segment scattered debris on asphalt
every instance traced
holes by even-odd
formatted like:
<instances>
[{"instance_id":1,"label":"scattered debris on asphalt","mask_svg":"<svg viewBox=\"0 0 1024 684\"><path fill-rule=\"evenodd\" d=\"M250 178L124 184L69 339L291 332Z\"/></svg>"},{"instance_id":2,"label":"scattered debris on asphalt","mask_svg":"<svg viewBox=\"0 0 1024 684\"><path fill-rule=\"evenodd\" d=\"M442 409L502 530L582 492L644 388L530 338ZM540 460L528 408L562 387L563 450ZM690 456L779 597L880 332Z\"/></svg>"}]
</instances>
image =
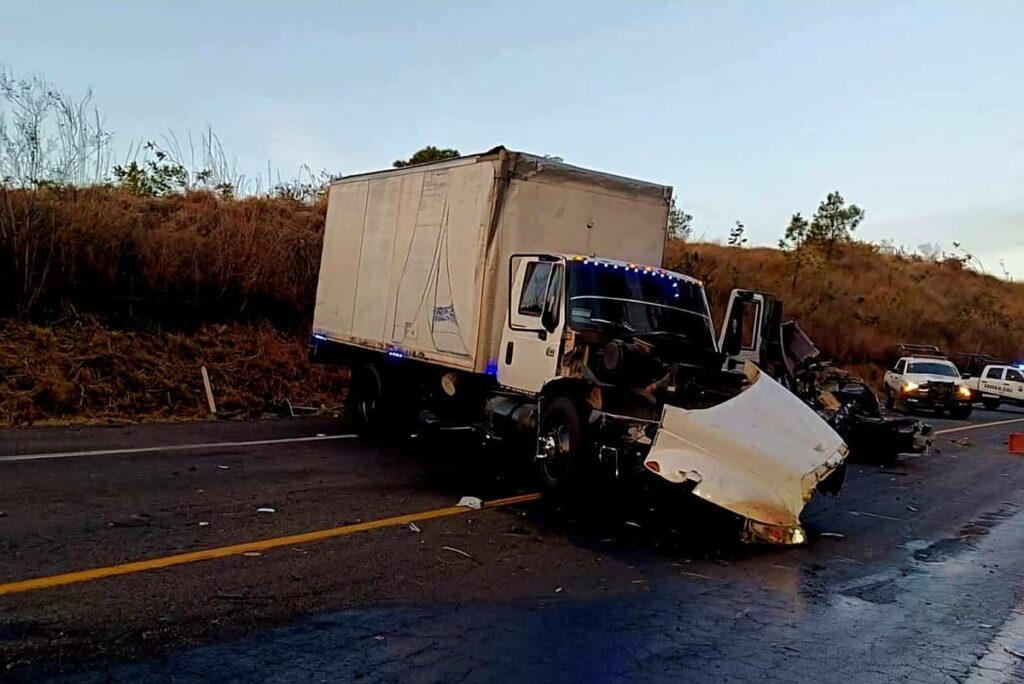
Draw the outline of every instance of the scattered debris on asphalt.
<instances>
[{"instance_id":1,"label":"scattered debris on asphalt","mask_svg":"<svg viewBox=\"0 0 1024 684\"><path fill-rule=\"evenodd\" d=\"M787 645L785 644L777 643L772 645L773 647L786 651L797 653L800 653L799 649Z\"/></svg>"},{"instance_id":2,"label":"scattered debris on asphalt","mask_svg":"<svg viewBox=\"0 0 1024 684\"><path fill-rule=\"evenodd\" d=\"M375 641L384 641L386 640L386 636L382 635L375 635L374 638Z\"/></svg>"},{"instance_id":3,"label":"scattered debris on asphalt","mask_svg":"<svg viewBox=\"0 0 1024 684\"><path fill-rule=\"evenodd\" d=\"M963 447L969 447L974 445L973 440L969 437L963 437L956 439L951 439L950 442L955 445Z\"/></svg>"},{"instance_id":4,"label":"scattered debris on asphalt","mask_svg":"<svg viewBox=\"0 0 1024 684\"><path fill-rule=\"evenodd\" d=\"M209 526L210 524L210 522L206 521L199 521L198 524L198 526L203 527Z\"/></svg>"},{"instance_id":5,"label":"scattered debris on asphalt","mask_svg":"<svg viewBox=\"0 0 1024 684\"><path fill-rule=\"evenodd\" d=\"M259 513L273 514L277 512L274 508L266 507L260 507L262 508L258 508L256 512Z\"/></svg>"},{"instance_id":6,"label":"scattered debris on asphalt","mask_svg":"<svg viewBox=\"0 0 1024 684\"><path fill-rule=\"evenodd\" d=\"M906 509L912 512L917 512L920 510L919 509L911 505L907 505Z\"/></svg>"},{"instance_id":7,"label":"scattered debris on asphalt","mask_svg":"<svg viewBox=\"0 0 1024 684\"><path fill-rule=\"evenodd\" d=\"M416 533L420 533L422 529L418 527L414 522L410 522L408 526L409 530Z\"/></svg>"},{"instance_id":8,"label":"scattered debris on asphalt","mask_svg":"<svg viewBox=\"0 0 1024 684\"><path fill-rule=\"evenodd\" d=\"M835 538L840 539L844 539L845 535L840 533L832 532L823 532L818 536L822 537Z\"/></svg>"},{"instance_id":9,"label":"scattered debris on asphalt","mask_svg":"<svg viewBox=\"0 0 1024 684\"><path fill-rule=\"evenodd\" d=\"M625 521L624 525L640 529L642 529L641 525L635 522L631 521Z\"/></svg>"},{"instance_id":10,"label":"scattered debris on asphalt","mask_svg":"<svg viewBox=\"0 0 1024 684\"><path fill-rule=\"evenodd\" d=\"M710 576L699 573L683 571L679 573L684 576L688 576L702 579L713 580L714 578Z\"/></svg>"},{"instance_id":11,"label":"scattered debris on asphalt","mask_svg":"<svg viewBox=\"0 0 1024 684\"><path fill-rule=\"evenodd\" d=\"M870 517L894 521L903 522L902 518L867 512L857 511L849 511L849 514L860 517Z\"/></svg>"},{"instance_id":12,"label":"scattered debris on asphalt","mask_svg":"<svg viewBox=\"0 0 1024 684\"><path fill-rule=\"evenodd\" d=\"M1004 650L1008 653L1018 658L1024 659L1024 652L1017 650L1004 646Z\"/></svg>"},{"instance_id":13,"label":"scattered debris on asphalt","mask_svg":"<svg viewBox=\"0 0 1024 684\"><path fill-rule=\"evenodd\" d=\"M219 469L226 470L230 468L230 466L226 465L222 465L218 464L217 467Z\"/></svg>"},{"instance_id":14,"label":"scattered debris on asphalt","mask_svg":"<svg viewBox=\"0 0 1024 684\"><path fill-rule=\"evenodd\" d=\"M249 557L259 557L263 554L262 553L257 551L246 551L248 552L243 552L242 556Z\"/></svg>"},{"instance_id":15,"label":"scattered debris on asphalt","mask_svg":"<svg viewBox=\"0 0 1024 684\"><path fill-rule=\"evenodd\" d=\"M456 505L459 507L464 507L476 510L482 509L483 503L480 498L472 496L463 496Z\"/></svg>"},{"instance_id":16,"label":"scattered debris on asphalt","mask_svg":"<svg viewBox=\"0 0 1024 684\"><path fill-rule=\"evenodd\" d=\"M233 601L271 601L270 597L262 595L232 594L225 593L227 594L216 594L212 597L214 600Z\"/></svg>"},{"instance_id":17,"label":"scattered debris on asphalt","mask_svg":"<svg viewBox=\"0 0 1024 684\"><path fill-rule=\"evenodd\" d=\"M114 528L147 526L150 524L149 515L145 514L132 514L129 518L125 519L110 521L107 523L107 527Z\"/></svg>"},{"instance_id":18,"label":"scattered debris on asphalt","mask_svg":"<svg viewBox=\"0 0 1024 684\"><path fill-rule=\"evenodd\" d=\"M555 593L560 593L564 590L563 589L562 587L558 587L555 589Z\"/></svg>"},{"instance_id":19,"label":"scattered debris on asphalt","mask_svg":"<svg viewBox=\"0 0 1024 684\"><path fill-rule=\"evenodd\" d=\"M442 549L443 550L455 553L473 561L478 562L469 554L459 549L449 546L443 546Z\"/></svg>"}]
</instances>

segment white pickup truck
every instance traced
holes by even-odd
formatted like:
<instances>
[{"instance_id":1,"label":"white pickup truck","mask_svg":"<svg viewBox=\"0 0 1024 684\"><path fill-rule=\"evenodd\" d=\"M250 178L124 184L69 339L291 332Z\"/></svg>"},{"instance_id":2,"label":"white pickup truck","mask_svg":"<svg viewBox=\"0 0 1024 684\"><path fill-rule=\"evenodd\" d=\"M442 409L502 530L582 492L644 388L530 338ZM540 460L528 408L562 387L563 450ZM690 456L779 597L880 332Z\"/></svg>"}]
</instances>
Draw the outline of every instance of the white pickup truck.
<instances>
[{"instance_id":1,"label":"white pickup truck","mask_svg":"<svg viewBox=\"0 0 1024 684\"><path fill-rule=\"evenodd\" d=\"M900 357L884 378L886 408L909 411L919 408L933 409L937 412L948 411L952 418L967 419L972 411L972 392L960 375L955 365L946 358L927 356Z\"/></svg>"},{"instance_id":2,"label":"white pickup truck","mask_svg":"<svg viewBox=\"0 0 1024 684\"><path fill-rule=\"evenodd\" d=\"M978 377L968 377L965 381L966 386L972 391L972 400L981 402L986 409L994 410L1000 406L1002 402L1024 404L1024 372L1020 368L1008 365L986 365Z\"/></svg>"}]
</instances>

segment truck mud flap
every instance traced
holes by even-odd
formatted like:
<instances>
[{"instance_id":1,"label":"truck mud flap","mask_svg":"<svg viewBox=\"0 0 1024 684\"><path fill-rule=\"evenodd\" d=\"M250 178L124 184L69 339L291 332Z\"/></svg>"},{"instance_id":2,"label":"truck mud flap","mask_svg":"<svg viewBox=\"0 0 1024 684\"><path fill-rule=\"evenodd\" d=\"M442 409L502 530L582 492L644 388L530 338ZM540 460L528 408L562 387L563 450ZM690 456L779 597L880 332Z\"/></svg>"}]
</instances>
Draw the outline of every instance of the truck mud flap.
<instances>
[{"instance_id":1,"label":"truck mud flap","mask_svg":"<svg viewBox=\"0 0 1024 684\"><path fill-rule=\"evenodd\" d=\"M748 362L744 369L751 384L737 396L711 408L692 410L665 406L661 424L644 464L648 470L673 483L693 483L693 495L746 518L743 539L780 544L798 544L806 541L799 519L803 508L819 486L836 492L843 475L837 471L846 459L848 448L839 435L809 406Z\"/></svg>"}]
</instances>

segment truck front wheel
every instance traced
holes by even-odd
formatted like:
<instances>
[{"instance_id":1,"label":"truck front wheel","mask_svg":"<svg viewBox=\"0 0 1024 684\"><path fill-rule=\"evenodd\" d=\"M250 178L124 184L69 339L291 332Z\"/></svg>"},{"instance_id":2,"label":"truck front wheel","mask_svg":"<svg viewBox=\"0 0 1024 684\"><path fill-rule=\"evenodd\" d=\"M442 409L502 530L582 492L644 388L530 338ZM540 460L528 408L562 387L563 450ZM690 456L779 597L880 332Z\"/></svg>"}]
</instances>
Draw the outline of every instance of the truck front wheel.
<instances>
[{"instance_id":1,"label":"truck front wheel","mask_svg":"<svg viewBox=\"0 0 1024 684\"><path fill-rule=\"evenodd\" d=\"M586 445L583 435L583 424L578 406L571 400L563 396L552 401L543 415L540 426L537 457L541 478L545 487L551 490L564 490L576 480L585 464Z\"/></svg>"},{"instance_id":2,"label":"truck front wheel","mask_svg":"<svg viewBox=\"0 0 1024 684\"><path fill-rule=\"evenodd\" d=\"M1000 407L1001 401L999 398L991 398L987 397L982 399L982 403L985 409L991 410L995 410Z\"/></svg>"}]
</instances>

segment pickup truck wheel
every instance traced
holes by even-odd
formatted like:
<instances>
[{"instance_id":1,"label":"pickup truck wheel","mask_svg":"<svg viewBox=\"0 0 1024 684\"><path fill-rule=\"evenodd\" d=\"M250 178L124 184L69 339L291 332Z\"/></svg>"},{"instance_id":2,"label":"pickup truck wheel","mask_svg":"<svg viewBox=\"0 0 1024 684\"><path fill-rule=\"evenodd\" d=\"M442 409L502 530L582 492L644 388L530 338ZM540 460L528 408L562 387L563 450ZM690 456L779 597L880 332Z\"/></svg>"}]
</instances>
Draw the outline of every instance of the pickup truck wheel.
<instances>
[{"instance_id":1,"label":"pickup truck wheel","mask_svg":"<svg viewBox=\"0 0 1024 684\"><path fill-rule=\"evenodd\" d=\"M576 479L584 464L585 445L582 430L582 423L579 409L572 400L563 397L553 400L542 417L539 433L539 440L537 456L541 478L545 487L551 490L563 491Z\"/></svg>"},{"instance_id":2,"label":"pickup truck wheel","mask_svg":"<svg viewBox=\"0 0 1024 684\"><path fill-rule=\"evenodd\" d=\"M890 389L886 388L885 395L885 409L888 411L893 411L895 404L895 400Z\"/></svg>"},{"instance_id":3,"label":"pickup truck wheel","mask_svg":"<svg viewBox=\"0 0 1024 684\"><path fill-rule=\"evenodd\" d=\"M983 398L982 403L985 409L990 410L995 410L999 408L1001 404L1001 400L998 398Z\"/></svg>"},{"instance_id":4,"label":"pickup truck wheel","mask_svg":"<svg viewBox=\"0 0 1024 684\"><path fill-rule=\"evenodd\" d=\"M959 420L965 420L969 418L972 413L973 406L967 405L954 407L949 409L949 414L951 418Z\"/></svg>"}]
</instances>

